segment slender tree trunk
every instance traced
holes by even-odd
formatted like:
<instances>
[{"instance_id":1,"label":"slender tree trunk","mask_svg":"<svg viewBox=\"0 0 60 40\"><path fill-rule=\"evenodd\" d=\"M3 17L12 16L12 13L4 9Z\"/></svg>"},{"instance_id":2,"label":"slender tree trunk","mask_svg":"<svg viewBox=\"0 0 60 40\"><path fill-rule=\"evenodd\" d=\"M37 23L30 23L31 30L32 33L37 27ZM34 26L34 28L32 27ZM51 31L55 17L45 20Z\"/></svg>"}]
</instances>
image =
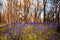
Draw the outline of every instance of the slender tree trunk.
<instances>
[{"instance_id":1,"label":"slender tree trunk","mask_svg":"<svg viewBox=\"0 0 60 40\"><path fill-rule=\"evenodd\" d=\"M47 21L48 23L49 21L49 14L48 12Z\"/></svg>"},{"instance_id":2,"label":"slender tree trunk","mask_svg":"<svg viewBox=\"0 0 60 40\"><path fill-rule=\"evenodd\" d=\"M12 2L11 0L9 7L10 8L9 11L9 21L11 24L12 20Z\"/></svg>"},{"instance_id":3,"label":"slender tree trunk","mask_svg":"<svg viewBox=\"0 0 60 40\"><path fill-rule=\"evenodd\" d=\"M37 3L37 5L35 9L35 20L37 17L37 12L38 4L38 0L37 1L36 5Z\"/></svg>"},{"instance_id":4,"label":"slender tree trunk","mask_svg":"<svg viewBox=\"0 0 60 40\"><path fill-rule=\"evenodd\" d=\"M60 16L59 18L60 14L60 5L59 7L58 18L60 24Z\"/></svg>"},{"instance_id":5,"label":"slender tree trunk","mask_svg":"<svg viewBox=\"0 0 60 40\"><path fill-rule=\"evenodd\" d=\"M29 12L29 6L28 8L29 2L29 0L24 0L25 5L24 6L24 21L28 20L27 19L27 16Z\"/></svg>"},{"instance_id":6,"label":"slender tree trunk","mask_svg":"<svg viewBox=\"0 0 60 40\"><path fill-rule=\"evenodd\" d=\"M45 8L45 4L44 7L44 23L45 21L45 12L46 14Z\"/></svg>"},{"instance_id":7,"label":"slender tree trunk","mask_svg":"<svg viewBox=\"0 0 60 40\"><path fill-rule=\"evenodd\" d=\"M46 6L46 1L48 0L43 0L44 6L44 23L46 21L46 17L45 19L46 13L46 8L45 10Z\"/></svg>"},{"instance_id":8,"label":"slender tree trunk","mask_svg":"<svg viewBox=\"0 0 60 40\"><path fill-rule=\"evenodd\" d=\"M54 18L55 20L54 15L54 7L52 8L53 16L53 22L55 22L55 21Z\"/></svg>"},{"instance_id":9,"label":"slender tree trunk","mask_svg":"<svg viewBox=\"0 0 60 40\"><path fill-rule=\"evenodd\" d=\"M59 24L59 15L60 7L59 5L59 9L57 15L57 21Z\"/></svg>"},{"instance_id":10,"label":"slender tree trunk","mask_svg":"<svg viewBox=\"0 0 60 40\"><path fill-rule=\"evenodd\" d=\"M57 8L58 0L54 0L55 10L56 18L56 22L60 21L57 19L59 19L58 16Z\"/></svg>"},{"instance_id":11,"label":"slender tree trunk","mask_svg":"<svg viewBox=\"0 0 60 40\"><path fill-rule=\"evenodd\" d=\"M1 12L0 14L0 24L1 22Z\"/></svg>"}]
</instances>

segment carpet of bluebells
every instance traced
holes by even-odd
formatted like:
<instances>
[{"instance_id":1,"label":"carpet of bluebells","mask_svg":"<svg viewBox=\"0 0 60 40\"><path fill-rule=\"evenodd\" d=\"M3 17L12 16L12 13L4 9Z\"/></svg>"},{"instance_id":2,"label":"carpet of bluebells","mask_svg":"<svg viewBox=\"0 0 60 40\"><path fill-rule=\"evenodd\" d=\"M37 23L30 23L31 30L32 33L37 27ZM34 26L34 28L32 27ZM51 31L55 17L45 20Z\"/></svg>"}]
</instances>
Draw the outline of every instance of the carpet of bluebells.
<instances>
[{"instance_id":1,"label":"carpet of bluebells","mask_svg":"<svg viewBox=\"0 0 60 40\"><path fill-rule=\"evenodd\" d=\"M57 33L56 29L57 31L57 23L10 23L12 24L7 24L6 26L2 28L1 26L0 31L0 40L59 40L59 33Z\"/></svg>"}]
</instances>

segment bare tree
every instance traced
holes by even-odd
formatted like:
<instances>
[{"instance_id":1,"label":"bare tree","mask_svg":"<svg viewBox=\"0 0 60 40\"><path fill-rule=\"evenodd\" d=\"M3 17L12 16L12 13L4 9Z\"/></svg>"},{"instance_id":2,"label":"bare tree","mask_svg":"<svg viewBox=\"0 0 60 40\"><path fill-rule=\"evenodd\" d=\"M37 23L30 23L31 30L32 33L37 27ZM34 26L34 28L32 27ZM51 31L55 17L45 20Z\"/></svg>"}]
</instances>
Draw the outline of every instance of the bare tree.
<instances>
[{"instance_id":1,"label":"bare tree","mask_svg":"<svg viewBox=\"0 0 60 40\"><path fill-rule=\"evenodd\" d=\"M57 6L58 4L57 10L58 8L57 13L57 19L58 21L57 22L59 23L60 18L59 20L60 8L60 3L58 1L58 3Z\"/></svg>"},{"instance_id":2,"label":"bare tree","mask_svg":"<svg viewBox=\"0 0 60 40\"><path fill-rule=\"evenodd\" d=\"M26 21L29 11L29 6L30 8L29 4L30 6L29 1L30 0L24 0L24 20Z\"/></svg>"},{"instance_id":3,"label":"bare tree","mask_svg":"<svg viewBox=\"0 0 60 40\"><path fill-rule=\"evenodd\" d=\"M45 7L46 9L46 4L47 0L43 0L44 10L44 23L46 19L45 18L46 14L46 10Z\"/></svg>"},{"instance_id":4,"label":"bare tree","mask_svg":"<svg viewBox=\"0 0 60 40\"><path fill-rule=\"evenodd\" d=\"M56 18L56 22L59 22L59 13L57 11L57 5L59 1L60 0L54 0L55 10Z\"/></svg>"},{"instance_id":5,"label":"bare tree","mask_svg":"<svg viewBox=\"0 0 60 40\"><path fill-rule=\"evenodd\" d=\"M0 23L1 21L1 12L0 14Z\"/></svg>"}]
</instances>

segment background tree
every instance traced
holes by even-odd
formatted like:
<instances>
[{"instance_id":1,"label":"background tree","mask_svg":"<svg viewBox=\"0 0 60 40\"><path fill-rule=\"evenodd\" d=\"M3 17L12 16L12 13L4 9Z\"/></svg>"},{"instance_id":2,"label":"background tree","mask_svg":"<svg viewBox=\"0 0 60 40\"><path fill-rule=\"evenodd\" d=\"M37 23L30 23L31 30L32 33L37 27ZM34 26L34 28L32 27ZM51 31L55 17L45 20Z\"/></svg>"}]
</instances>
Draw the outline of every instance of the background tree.
<instances>
[{"instance_id":1,"label":"background tree","mask_svg":"<svg viewBox=\"0 0 60 40\"><path fill-rule=\"evenodd\" d=\"M0 23L1 21L1 12L0 14Z\"/></svg>"},{"instance_id":2,"label":"background tree","mask_svg":"<svg viewBox=\"0 0 60 40\"><path fill-rule=\"evenodd\" d=\"M57 5L59 1L60 0L54 0L53 3L54 1L55 10L56 18L56 22L60 21L59 20L59 18L58 15L59 17L57 10Z\"/></svg>"},{"instance_id":3,"label":"background tree","mask_svg":"<svg viewBox=\"0 0 60 40\"><path fill-rule=\"evenodd\" d=\"M26 21L29 11L30 3L29 5L29 0L24 0L24 20Z\"/></svg>"},{"instance_id":4,"label":"background tree","mask_svg":"<svg viewBox=\"0 0 60 40\"><path fill-rule=\"evenodd\" d=\"M46 18L45 20L46 12L46 4L47 0L43 0L44 10L44 19L43 19L45 23Z\"/></svg>"}]
</instances>

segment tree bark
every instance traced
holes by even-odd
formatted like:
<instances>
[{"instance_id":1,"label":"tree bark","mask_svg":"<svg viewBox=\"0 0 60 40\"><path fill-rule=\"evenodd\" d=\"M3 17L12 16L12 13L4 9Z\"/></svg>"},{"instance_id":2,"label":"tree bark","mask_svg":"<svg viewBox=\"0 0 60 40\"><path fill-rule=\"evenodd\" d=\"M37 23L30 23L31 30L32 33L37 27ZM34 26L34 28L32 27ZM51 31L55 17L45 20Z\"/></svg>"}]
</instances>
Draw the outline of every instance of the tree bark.
<instances>
[{"instance_id":1,"label":"tree bark","mask_svg":"<svg viewBox=\"0 0 60 40\"><path fill-rule=\"evenodd\" d=\"M44 6L44 21L43 19L44 23L46 20L45 15L46 17L46 8L45 10L46 6L46 1L48 0L43 0Z\"/></svg>"},{"instance_id":2,"label":"tree bark","mask_svg":"<svg viewBox=\"0 0 60 40\"><path fill-rule=\"evenodd\" d=\"M1 12L0 14L0 24L1 22Z\"/></svg>"},{"instance_id":3,"label":"tree bark","mask_svg":"<svg viewBox=\"0 0 60 40\"><path fill-rule=\"evenodd\" d=\"M29 0L24 0L25 5L24 6L24 21L26 21L28 13L29 13L29 9L28 4L29 6Z\"/></svg>"}]
</instances>

